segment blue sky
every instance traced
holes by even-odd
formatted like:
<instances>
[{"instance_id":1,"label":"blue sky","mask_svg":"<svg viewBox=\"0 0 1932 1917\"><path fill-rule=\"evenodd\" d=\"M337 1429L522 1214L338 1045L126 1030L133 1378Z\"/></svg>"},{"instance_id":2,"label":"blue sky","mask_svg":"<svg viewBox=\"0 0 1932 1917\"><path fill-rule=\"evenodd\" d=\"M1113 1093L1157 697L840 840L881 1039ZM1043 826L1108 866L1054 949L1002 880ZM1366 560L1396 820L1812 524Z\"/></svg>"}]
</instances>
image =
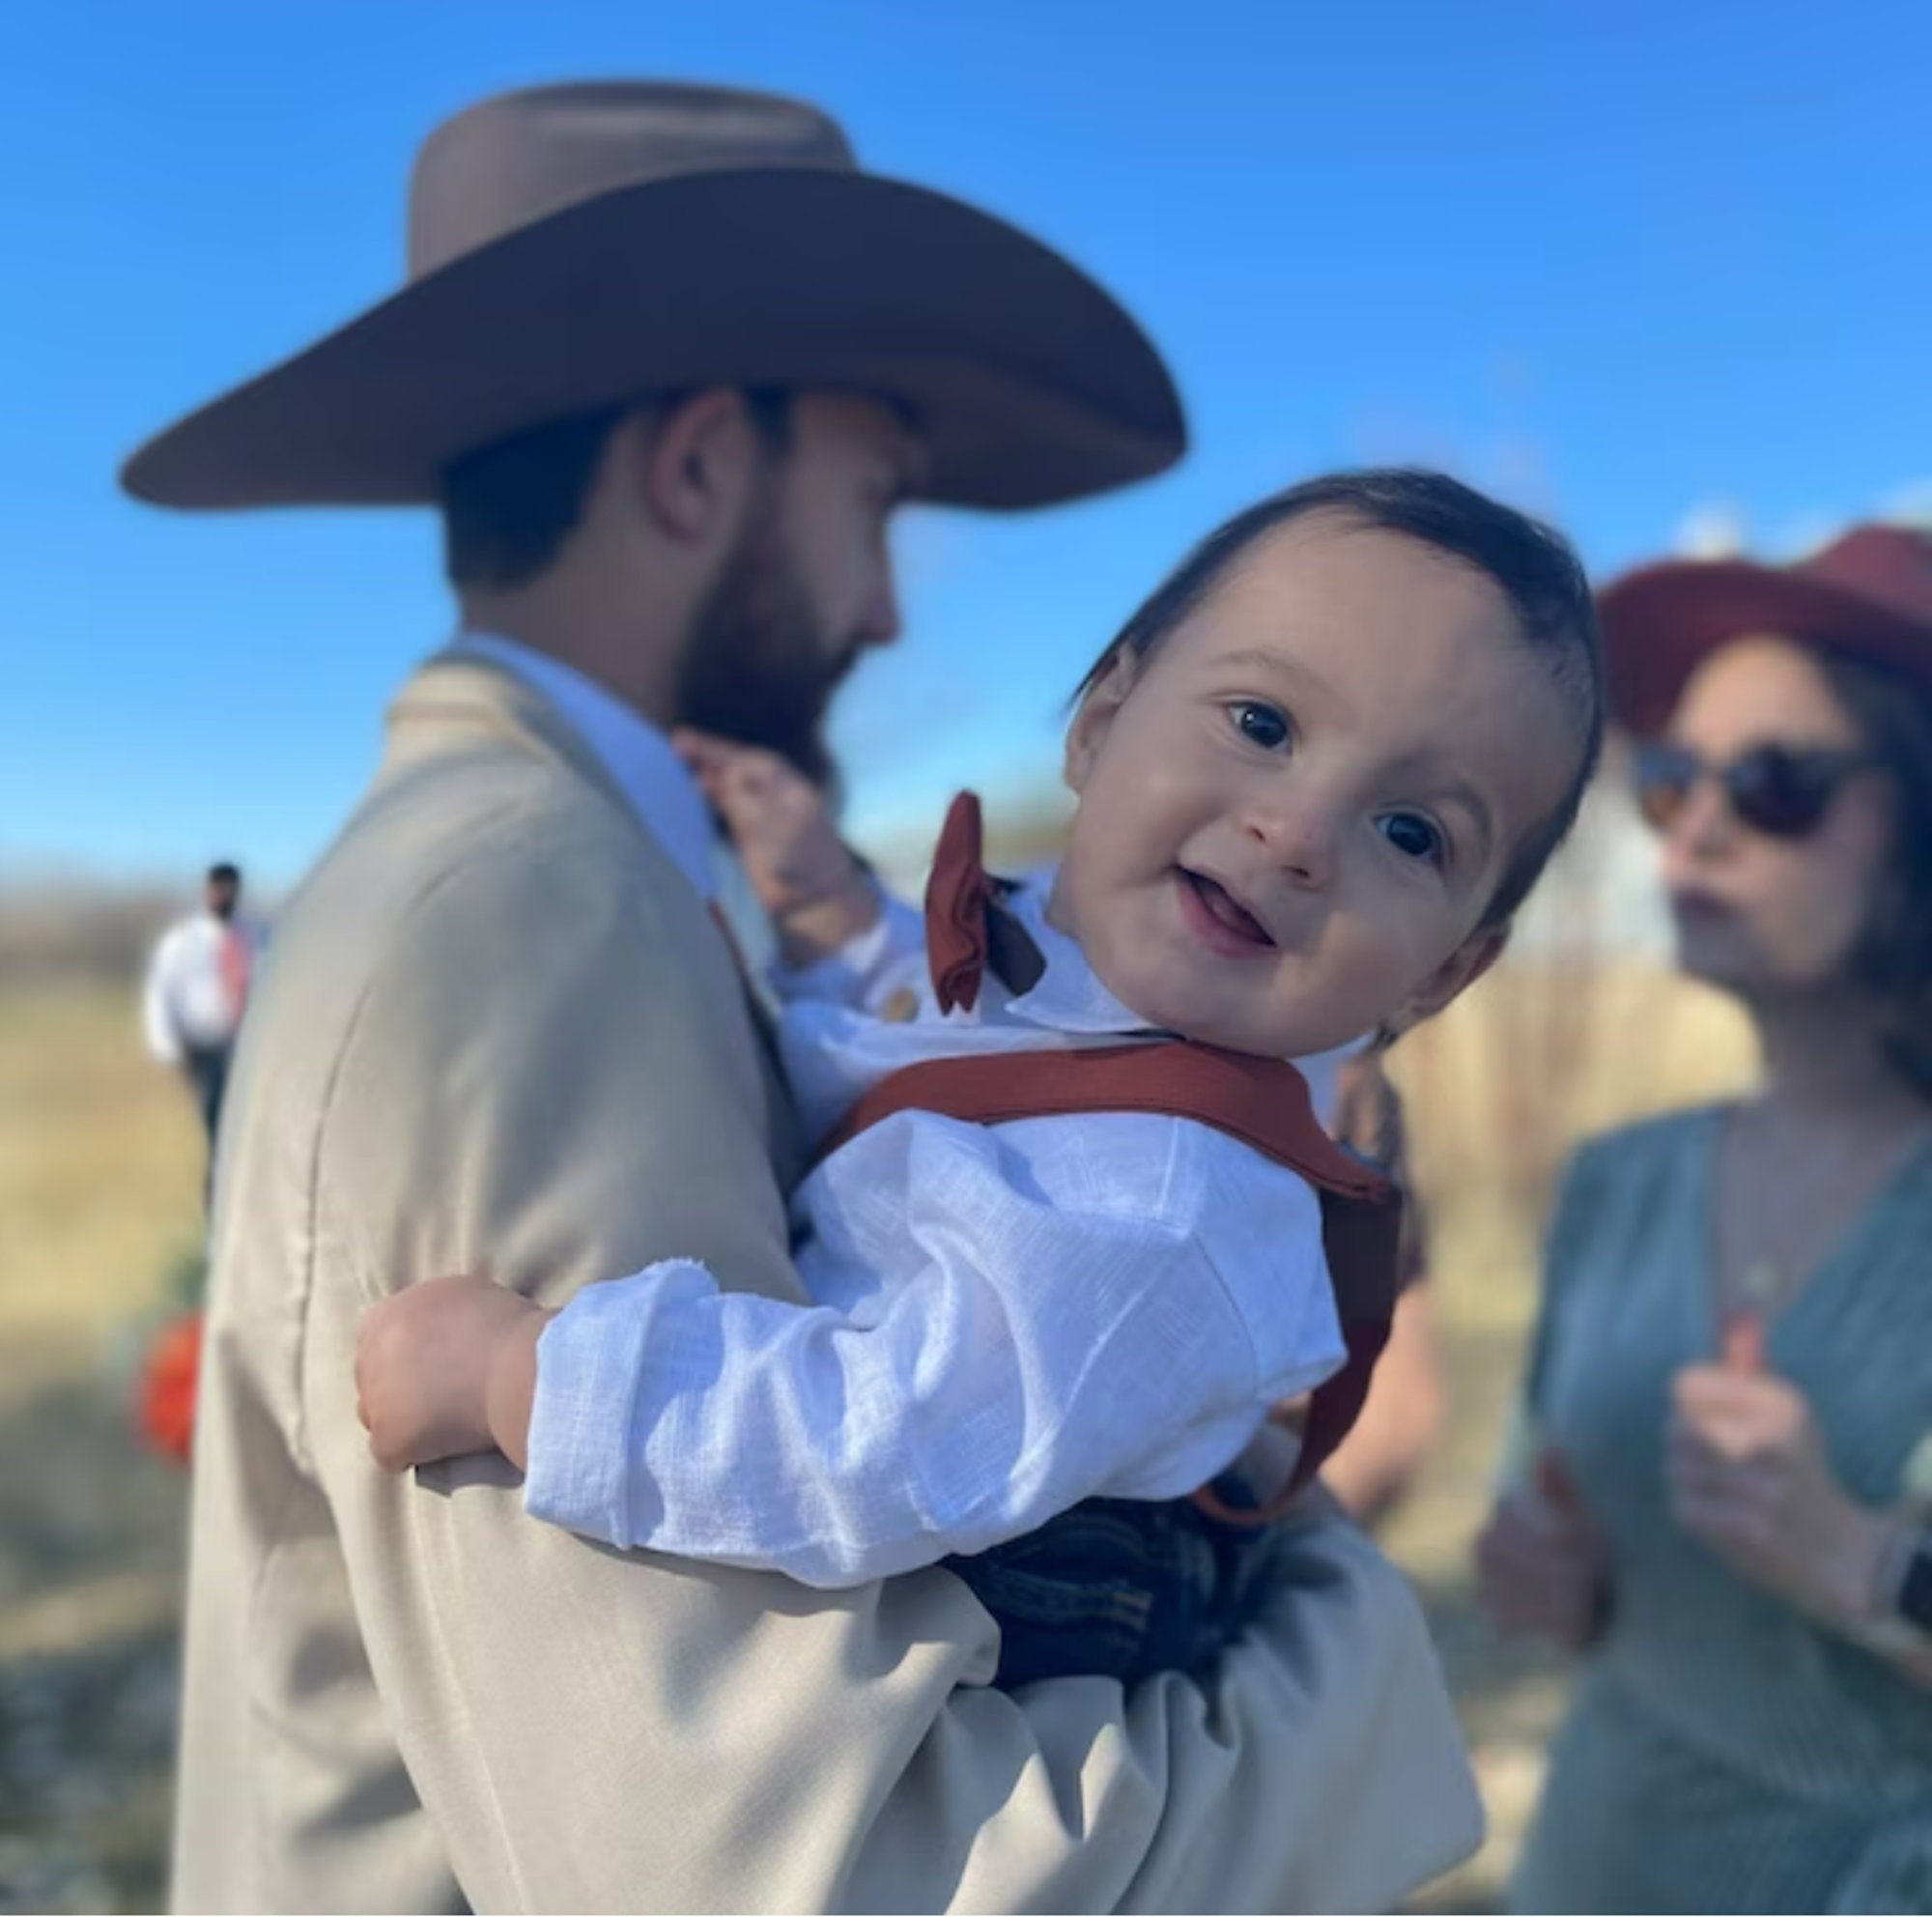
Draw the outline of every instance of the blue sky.
<instances>
[{"instance_id":1,"label":"blue sky","mask_svg":"<svg viewBox=\"0 0 1932 1917\"><path fill-rule=\"evenodd\" d=\"M6 502L0 516L8 694L0 702L0 872L173 875L230 852L275 883L319 851L373 764L384 698L448 624L426 514L159 515L116 496L116 461L150 429L382 297L399 277L404 174L421 134L469 100L519 83L622 72L730 81L805 93L840 116L867 165L970 196L1068 250L1134 308L1174 363L1193 419L1195 451L1176 474L1110 500L1017 520L918 514L900 539L909 637L856 682L839 720L862 834L930 816L961 782L1003 795L1052 776L1059 702L1122 614L1196 535L1255 494L1326 466L1393 458L1437 462L1561 520L1605 571L1735 520L1768 550L1789 550L1841 519L1926 499L1932 472L1932 147L1925 138L1932 7L1653 4L1090 4L1088 0L707 0L701 5L309 0L10 7L0 43L13 83L0 135Z\"/></svg>"}]
</instances>

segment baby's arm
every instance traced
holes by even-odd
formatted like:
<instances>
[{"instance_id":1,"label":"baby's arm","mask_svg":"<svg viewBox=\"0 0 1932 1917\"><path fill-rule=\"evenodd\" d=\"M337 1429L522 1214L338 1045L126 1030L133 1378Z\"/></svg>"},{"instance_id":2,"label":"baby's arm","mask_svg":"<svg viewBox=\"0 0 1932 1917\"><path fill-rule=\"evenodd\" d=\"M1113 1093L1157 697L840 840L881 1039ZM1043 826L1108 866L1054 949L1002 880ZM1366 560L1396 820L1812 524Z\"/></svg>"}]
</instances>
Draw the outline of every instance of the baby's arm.
<instances>
[{"instance_id":1,"label":"baby's arm","mask_svg":"<svg viewBox=\"0 0 1932 1917\"><path fill-rule=\"evenodd\" d=\"M750 883L779 935L785 963L800 968L829 958L872 928L880 914L879 891L840 839L820 790L778 754L684 727L674 736L673 745L726 827Z\"/></svg>"},{"instance_id":2,"label":"baby's arm","mask_svg":"<svg viewBox=\"0 0 1932 1917\"><path fill-rule=\"evenodd\" d=\"M779 936L781 963L773 982L781 998L824 999L877 1015L910 985L915 995L925 969L923 922L920 914L889 896L866 872L839 837L820 790L780 756L686 728L675 735L674 744L726 827L748 879Z\"/></svg>"},{"instance_id":3,"label":"baby's arm","mask_svg":"<svg viewBox=\"0 0 1932 1917\"><path fill-rule=\"evenodd\" d=\"M856 1585L1019 1535L1088 1495L1176 1496L1215 1474L1244 1445L1266 1399L1314 1383L1313 1376L1260 1375L1253 1341L1198 1240L1129 1216L1067 1213L1029 1193L987 1134L918 1119L930 1150L907 1230L923 1252L867 1318L720 1291L703 1268L682 1260L580 1293L553 1322L453 1287L415 1315L403 1297L380 1308L364 1345L364 1404L437 1403L459 1369L455 1407L416 1416L414 1428L470 1441L484 1429L507 1448L527 1436L526 1505L535 1515L617 1545L785 1572L811 1585ZM413 1450L386 1431L381 1404L369 1417L379 1451L400 1467ZM838 1295L839 1275L827 1270L818 1288ZM427 1367L442 1364L441 1382L425 1388Z\"/></svg>"}]
</instances>

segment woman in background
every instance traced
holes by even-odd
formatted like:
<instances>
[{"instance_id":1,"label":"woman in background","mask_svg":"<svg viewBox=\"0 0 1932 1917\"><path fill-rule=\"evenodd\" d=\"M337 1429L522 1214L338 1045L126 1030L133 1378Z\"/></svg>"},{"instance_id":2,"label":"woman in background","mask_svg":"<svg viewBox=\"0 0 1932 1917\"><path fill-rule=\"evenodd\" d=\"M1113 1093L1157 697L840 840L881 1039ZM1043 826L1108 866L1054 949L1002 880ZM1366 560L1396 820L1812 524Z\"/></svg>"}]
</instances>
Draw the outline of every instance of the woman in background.
<instances>
[{"instance_id":1,"label":"woman in background","mask_svg":"<svg viewBox=\"0 0 1932 1917\"><path fill-rule=\"evenodd\" d=\"M1684 970L1737 996L1754 1019L1767 1070L1752 1101L1674 1115L1588 1144L1570 1165L1554 1219L1528 1388L1532 1468L1501 1500L1478 1549L1482 1597L1499 1628L1549 1638L1586 1655L1513 1894L1532 1910L1932 1910L1932 1506L1922 1482L1932 1426L1932 541L1896 529L1864 528L1796 567L1673 562L1626 577L1601 600L1612 701L1638 744L1638 796L1659 834Z\"/></svg>"}]
</instances>

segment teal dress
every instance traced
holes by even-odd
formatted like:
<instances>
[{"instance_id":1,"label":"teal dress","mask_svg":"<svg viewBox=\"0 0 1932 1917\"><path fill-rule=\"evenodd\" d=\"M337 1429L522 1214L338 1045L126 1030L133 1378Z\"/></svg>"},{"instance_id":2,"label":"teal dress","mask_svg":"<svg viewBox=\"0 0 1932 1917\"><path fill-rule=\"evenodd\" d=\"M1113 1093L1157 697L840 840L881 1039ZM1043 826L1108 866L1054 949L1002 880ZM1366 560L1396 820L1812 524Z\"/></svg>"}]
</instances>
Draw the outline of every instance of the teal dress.
<instances>
[{"instance_id":1,"label":"teal dress","mask_svg":"<svg viewBox=\"0 0 1932 1917\"><path fill-rule=\"evenodd\" d=\"M1715 1344L1710 1249L1720 1111L1703 1109L1634 1128L1588 1145L1571 1164L1554 1220L1528 1390L1540 1436L1561 1448L1606 1537L1615 1591L1609 1626L1580 1673L1511 1897L1520 1910L1591 1912L1932 1910L1932 1692L1734 1573L1671 1522L1663 1475L1669 1383L1680 1366L1710 1358ZM1838 1483L1869 1505L1897 1502L1910 1460L1932 1429L1932 1142L1916 1149L1770 1330L1768 1361L1810 1400Z\"/></svg>"}]
</instances>

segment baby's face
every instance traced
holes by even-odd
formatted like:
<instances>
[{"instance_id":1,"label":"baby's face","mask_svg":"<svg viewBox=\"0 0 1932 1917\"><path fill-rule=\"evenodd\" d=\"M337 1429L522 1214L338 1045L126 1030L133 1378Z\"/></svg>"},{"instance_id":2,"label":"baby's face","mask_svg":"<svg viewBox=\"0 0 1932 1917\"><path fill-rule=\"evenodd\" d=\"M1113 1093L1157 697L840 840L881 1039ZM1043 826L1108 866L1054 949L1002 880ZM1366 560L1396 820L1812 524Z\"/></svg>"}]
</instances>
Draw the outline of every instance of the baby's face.
<instances>
[{"instance_id":1,"label":"baby's face","mask_svg":"<svg viewBox=\"0 0 1932 1917\"><path fill-rule=\"evenodd\" d=\"M1086 701L1067 737L1066 778L1080 798L1051 908L1116 996L1151 1024L1230 1048L1276 1058L1313 1054L1388 1023L1400 1027L1439 1009L1493 958L1502 937L1480 923L1519 842L1562 802L1581 747L1547 663L1527 647L1504 595L1481 574L1419 543L1329 515L1309 515L1258 541L1143 667L1122 666Z\"/></svg>"}]
</instances>

